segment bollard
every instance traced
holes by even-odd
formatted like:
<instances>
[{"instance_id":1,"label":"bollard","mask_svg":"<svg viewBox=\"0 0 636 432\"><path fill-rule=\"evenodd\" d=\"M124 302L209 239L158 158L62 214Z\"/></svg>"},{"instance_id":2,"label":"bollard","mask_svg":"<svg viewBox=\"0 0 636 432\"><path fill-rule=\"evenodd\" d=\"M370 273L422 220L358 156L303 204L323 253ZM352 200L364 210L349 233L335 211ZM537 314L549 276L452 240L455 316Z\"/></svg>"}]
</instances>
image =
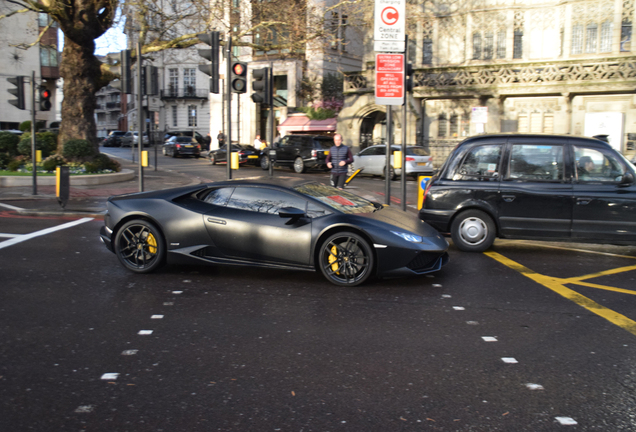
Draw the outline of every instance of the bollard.
<instances>
[{"instance_id":1,"label":"bollard","mask_svg":"<svg viewBox=\"0 0 636 432\"><path fill-rule=\"evenodd\" d=\"M430 176L420 176L422 175L418 176L418 203L417 207L419 211L422 208L424 199L424 194L426 190L428 183L432 177L432 175Z\"/></svg>"},{"instance_id":2,"label":"bollard","mask_svg":"<svg viewBox=\"0 0 636 432\"><path fill-rule=\"evenodd\" d=\"M69 169L67 166L58 166L56 169L56 195L58 202L61 206L64 209L69 199L70 180Z\"/></svg>"}]
</instances>

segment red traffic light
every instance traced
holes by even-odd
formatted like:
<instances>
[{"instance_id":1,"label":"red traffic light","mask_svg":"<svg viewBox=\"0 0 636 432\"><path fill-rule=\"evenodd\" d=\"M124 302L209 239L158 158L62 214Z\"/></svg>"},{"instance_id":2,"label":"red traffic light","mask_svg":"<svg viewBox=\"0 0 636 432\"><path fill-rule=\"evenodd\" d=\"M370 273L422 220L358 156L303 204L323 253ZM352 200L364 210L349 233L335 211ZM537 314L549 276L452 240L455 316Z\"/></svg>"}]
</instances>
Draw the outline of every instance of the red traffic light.
<instances>
[{"instance_id":1,"label":"red traffic light","mask_svg":"<svg viewBox=\"0 0 636 432\"><path fill-rule=\"evenodd\" d=\"M242 63L236 63L232 66L233 72L234 74L240 76L244 76L246 72L246 69L244 64Z\"/></svg>"},{"instance_id":2,"label":"red traffic light","mask_svg":"<svg viewBox=\"0 0 636 432\"><path fill-rule=\"evenodd\" d=\"M49 98L51 96L49 90L44 90L41 92L41 96L45 98Z\"/></svg>"}]
</instances>

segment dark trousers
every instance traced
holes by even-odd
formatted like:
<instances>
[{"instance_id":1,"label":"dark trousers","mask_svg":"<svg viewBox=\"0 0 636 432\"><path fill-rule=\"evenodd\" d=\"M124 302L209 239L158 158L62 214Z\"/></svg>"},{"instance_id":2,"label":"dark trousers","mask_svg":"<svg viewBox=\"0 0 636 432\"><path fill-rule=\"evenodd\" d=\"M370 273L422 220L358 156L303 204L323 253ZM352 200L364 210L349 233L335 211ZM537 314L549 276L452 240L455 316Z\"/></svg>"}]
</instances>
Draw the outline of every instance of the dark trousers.
<instances>
[{"instance_id":1,"label":"dark trousers","mask_svg":"<svg viewBox=\"0 0 636 432\"><path fill-rule=\"evenodd\" d=\"M343 187L344 189L345 182L348 176L347 173L332 173L331 176L332 182L334 187L342 189Z\"/></svg>"}]
</instances>

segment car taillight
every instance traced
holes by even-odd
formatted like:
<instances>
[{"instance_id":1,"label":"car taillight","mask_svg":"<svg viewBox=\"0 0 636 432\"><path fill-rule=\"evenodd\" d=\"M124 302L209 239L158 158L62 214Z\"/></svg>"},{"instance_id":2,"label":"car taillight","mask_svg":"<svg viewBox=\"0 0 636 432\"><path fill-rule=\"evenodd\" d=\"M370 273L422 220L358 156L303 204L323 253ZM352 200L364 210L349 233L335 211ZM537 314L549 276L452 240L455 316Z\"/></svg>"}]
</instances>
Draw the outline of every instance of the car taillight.
<instances>
[{"instance_id":1,"label":"car taillight","mask_svg":"<svg viewBox=\"0 0 636 432\"><path fill-rule=\"evenodd\" d=\"M199 151L201 148L201 146L197 144L196 147Z\"/></svg>"},{"instance_id":2,"label":"car taillight","mask_svg":"<svg viewBox=\"0 0 636 432\"><path fill-rule=\"evenodd\" d=\"M242 152L238 152L238 153L240 157L244 157L245 156L245 152L241 151Z\"/></svg>"},{"instance_id":3,"label":"car taillight","mask_svg":"<svg viewBox=\"0 0 636 432\"><path fill-rule=\"evenodd\" d=\"M176 144L176 148L180 148L182 146L180 144Z\"/></svg>"},{"instance_id":4,"label":"car taillight","mask_svg":"<svg viewBox=\"0 0 636 432\"><path fill-rule=\"evenodd\" d=\"M312 150L311 155L313 157L317 157L317 150L313 149L315 150Z\"/></svg>"},{"instance_id":5,"label":"car taillight","mask_svg":"<svg viewBox=\"0 0 636 432\"><path fill-rule=\"evenodd\" d=\"M405 161L409 162L407 161L415 161L415 158L411 157L406 157L405 160Z\"/></svg>"}]
</instances>

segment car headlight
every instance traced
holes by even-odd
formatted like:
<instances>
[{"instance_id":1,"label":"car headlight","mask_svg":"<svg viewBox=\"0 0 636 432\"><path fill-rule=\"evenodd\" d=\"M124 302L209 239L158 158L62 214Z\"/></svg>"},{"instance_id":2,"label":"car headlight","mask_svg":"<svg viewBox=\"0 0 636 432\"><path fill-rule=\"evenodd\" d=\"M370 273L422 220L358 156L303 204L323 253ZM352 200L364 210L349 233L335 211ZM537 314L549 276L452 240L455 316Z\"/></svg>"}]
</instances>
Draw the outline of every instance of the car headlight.
<instances>
[{"instance_id":1,"label":"car headlight","mask_svg":"<svg viewBox=\"0 0 636 432\"><path fill-rule=\"evenodd\" d=\"M423 237L410 233L392 231L390 232L410 242L418 243L422 243L423 241Z\"/></svg>"}]
</instances>

